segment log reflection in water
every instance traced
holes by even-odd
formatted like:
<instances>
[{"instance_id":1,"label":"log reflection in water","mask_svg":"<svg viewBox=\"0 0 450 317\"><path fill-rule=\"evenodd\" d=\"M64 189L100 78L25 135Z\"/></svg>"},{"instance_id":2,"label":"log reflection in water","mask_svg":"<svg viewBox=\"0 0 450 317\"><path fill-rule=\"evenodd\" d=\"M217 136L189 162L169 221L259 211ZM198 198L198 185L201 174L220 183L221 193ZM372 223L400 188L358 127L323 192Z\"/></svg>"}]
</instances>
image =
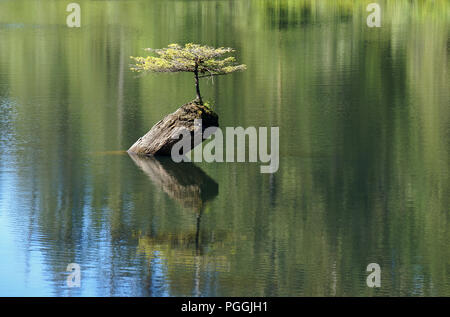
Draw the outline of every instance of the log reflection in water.
<instances>
[{"instance_id":1,"label":"log reflection in water","mask_svg":"<svg viewBox=\"0 0 450 317\"><path fill-rule=\"evenodd\" d=\"M151 180L156 186L161 187L167 195L188 209L195 211L195 231L188 231L154 234L139 234L138 238L139 242L138 249L153 259L156 249L160 257L165 259L169 263L176 262L178 266L186 266L186 269L194 267L195 271L194 285L197 290L193 292L199 294L200 270L230 271L230 263L226 255L204 254L204 249L207 245L211 250L221 250L231 240L228 232L218 231L206 233L201 231L201 219L207 203L218 195L218 184L198 167L189 162L176 163L167 157L147 157L129 153L134 162Z\"/></svg>"},{"instance_id":2,"label":"log reflection in water","mask_svg":"<svg viewBox=\"0 0 450 317\"><path fill-rule=\"evenodd\" d=\"M129 155L137 166L149 177L154 184L162 188L165 193L184 207L200 212L204 203L213 199L218 195L218 184L197 166L190 162L175 163L169 157L149 157L139 156L135 154L129 153Z\"/></svg>"}]
</instances>

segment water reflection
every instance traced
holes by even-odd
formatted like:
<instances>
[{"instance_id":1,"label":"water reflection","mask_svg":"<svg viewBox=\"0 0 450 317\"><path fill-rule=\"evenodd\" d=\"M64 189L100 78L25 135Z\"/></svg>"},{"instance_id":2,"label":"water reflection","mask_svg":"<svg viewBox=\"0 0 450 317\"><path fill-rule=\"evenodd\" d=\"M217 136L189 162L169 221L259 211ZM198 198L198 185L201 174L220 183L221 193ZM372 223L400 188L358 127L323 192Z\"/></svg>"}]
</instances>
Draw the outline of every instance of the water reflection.
<instances>
[{"instance_id":1,"label":"water reflection","mask_svg":"<svg viewBox=\"0 0 450 317\"><path fill-rule=\"evenodd\" d=\"M207 202L215 198L218 194L218 184L197 166L190 162L175 163L169 157L146 157L137 155L132 153L128 153L131 158L138 167L145 173L156 186L161 187L163 191L185 208L196 211L196 228L194 236L196 253L199 253L200 249L199 243L201 219L203 212L207 206ZM190 245L191 238L188 234L187 245Z\"/></svg>"},{"instance_id":2,"label":"water reflection","mask_svg":"<svg viewBox=\"0 0 450 317\"><path fill-rule=\"evenodd\" d=\"M139 156L132 153L128 153L131 158L134 162L150 179L155 185L162 188L164 192L181 205L186 208L192 209L201 213L205 203L215 198L218 194L218 184L197 166L190 162L175 163L168 157L149 157Z\"/></svg>"},{"instance_id":3,"label":"water reflection","mask_svg":"<svg viewBox=\"0 0 450 317\"><path fill-rule=\"evenodd\" d=\"M156 187L160 188L171 198L186 209L195 212L195 219L191 220L195 223L195 230L190 230L191 226L186 226L184 230L172 232L138 234L138 251L149 258L149 264L154 270L159 268L166 274L161 274L163 283L159 283L153 279L155 274L150 275L147 284L150 289L166 289L165 295L172 295L166 283L170 283L167 271L168 267L177 266L179 271L186 272L193 270L191 295L199 297L202 293L200 285L204 278L204 274L212 271L217 272L229 272L230 262L225 255L212 255L207 249L213 249L225 241L229 235L225 232L214 233L206 227L202 233L201 222L203 214L208 208L208 204L218 195L218 184L202 170L191 162L174 163L169 157L143 157L129 152L130 158L149 178Z\"/></svg>"},{"instance_id":4,"label":"water reflection","mask_svg":"<svg viewBox=\"0 0 450 317\"><path fill-rule=\"evenodd\" d=\"M49 0L38 7L24 1L0 1L0 74L0 258L9 260L0 262L0 295L204 295L209 296L450 295L449 141L448 36L450 1L379 1L383 9L383 28L367 29L365 3L350 0L296 1L113 1L109 3L81 0L85 24L79 30L69 29L55 12L65 12L65 2ZM111 152L125 149L162 117L193 97L192 79L185 74L139 77L128 71L129 56L142 54L142 47L163 47L172 42L190 42L236 47L239 60L248 65L248 71L203 84L204 93L213 103L223 126L280 126L280 170L274 175L261 175L256 164L231 164L173 165L158 159L138 160ZM66 265L74 261L83 269L82 289L66 289L64 282ZM367 289L365 268L369 262L378 262L383 269L381 290Z\"/></svg>"}]
</instances>

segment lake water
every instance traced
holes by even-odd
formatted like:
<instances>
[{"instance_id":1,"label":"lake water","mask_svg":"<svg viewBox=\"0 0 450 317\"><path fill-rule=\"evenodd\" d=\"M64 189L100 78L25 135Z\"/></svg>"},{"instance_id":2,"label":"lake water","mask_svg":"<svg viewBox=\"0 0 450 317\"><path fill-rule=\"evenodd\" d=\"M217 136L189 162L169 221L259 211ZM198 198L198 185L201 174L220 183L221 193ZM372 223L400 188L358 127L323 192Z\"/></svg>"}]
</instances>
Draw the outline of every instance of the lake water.
<instances>
[{"instance_id":1,"label":"lake water","mask_svg":"<svg viewBox=\"0 0 450 317\"><path fill-rule=\"evenodd\" d=\"M1 1L0 7L0 296L450 296L449 130L450 122L449 56L450 48L450 3L446 1L378 1L382 9L382 27L367 28L367 1L265 1L81 1L81 28L67 28L65 1ZM178 165L163 159L135 159L124 152L158 120L195 96L192 74L157 74L140 77L129 70L130 56L144 55L144 47L160 48L176 42L235 47L238 60L247 65L248 71L201 81L204 98L211 101L222 126L280 127L280 168L275 174L260 174L260 163L199 163ZM81 268L81 288L69 288L66 283L68 263L78 263ZM369 288L366 283L368 263L378 263L381 268L381 288Z\"/></svg>"}]
</instances>

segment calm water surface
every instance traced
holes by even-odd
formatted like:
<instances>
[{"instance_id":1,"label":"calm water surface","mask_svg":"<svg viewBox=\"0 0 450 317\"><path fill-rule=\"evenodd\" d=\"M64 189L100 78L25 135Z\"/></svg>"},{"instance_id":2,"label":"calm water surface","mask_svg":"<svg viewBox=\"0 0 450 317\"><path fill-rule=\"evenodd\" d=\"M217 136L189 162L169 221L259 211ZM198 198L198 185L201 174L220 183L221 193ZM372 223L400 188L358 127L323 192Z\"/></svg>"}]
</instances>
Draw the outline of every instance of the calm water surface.
<instances>
[{"instance_id":1,"label":"calm water surface","mask_svg":"<svg viewBox=\"0 0 450 317\"><path fill-rule=\"evenodd\" d=\"M371 29L366 26L366 1L78 1L82 8L82 28L66 28L65 1L1 1L0 6L0 296L393 296L450 296L449 130L450 122L449 63L450 5L448 1L381 1L383 16L381 29ZM192 42L237 48L237 58L248 66L248 71L201 82L205 98L211 100L223 126L280 126L280 169L273 175L259 173L259 163L176 164L164 159L143 160L128 156L124 151L162 117L195 96L191 74L137 76L128 70L129 57L144 54L143 47L161 47L174 43ZM381 264L381 289L366 287L366 266L373 262ZM81 288L67 288L67 264L78 263L82 268Z\"/></svg>"}]
</instances>

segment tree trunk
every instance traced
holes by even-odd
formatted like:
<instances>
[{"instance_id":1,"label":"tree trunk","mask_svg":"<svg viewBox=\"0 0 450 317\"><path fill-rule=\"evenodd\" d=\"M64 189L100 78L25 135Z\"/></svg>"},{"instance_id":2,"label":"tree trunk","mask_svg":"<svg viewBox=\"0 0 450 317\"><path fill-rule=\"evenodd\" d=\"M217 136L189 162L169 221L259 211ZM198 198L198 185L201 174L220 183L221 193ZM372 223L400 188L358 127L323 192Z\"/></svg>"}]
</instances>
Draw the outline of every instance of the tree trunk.
<instances>
[{"instance_id":1,"label":"tree trunk","mask_svg":"<svg viewBox=\"0 0 450 317\"><path fill-rule=\"evenodd\" d=\"M199 83L198 69L198 65L196 62L194 71L195 79L195 84L197 97L198 103L202 105L203 103L200 92Z\"/></svg>"}]
</instances>

